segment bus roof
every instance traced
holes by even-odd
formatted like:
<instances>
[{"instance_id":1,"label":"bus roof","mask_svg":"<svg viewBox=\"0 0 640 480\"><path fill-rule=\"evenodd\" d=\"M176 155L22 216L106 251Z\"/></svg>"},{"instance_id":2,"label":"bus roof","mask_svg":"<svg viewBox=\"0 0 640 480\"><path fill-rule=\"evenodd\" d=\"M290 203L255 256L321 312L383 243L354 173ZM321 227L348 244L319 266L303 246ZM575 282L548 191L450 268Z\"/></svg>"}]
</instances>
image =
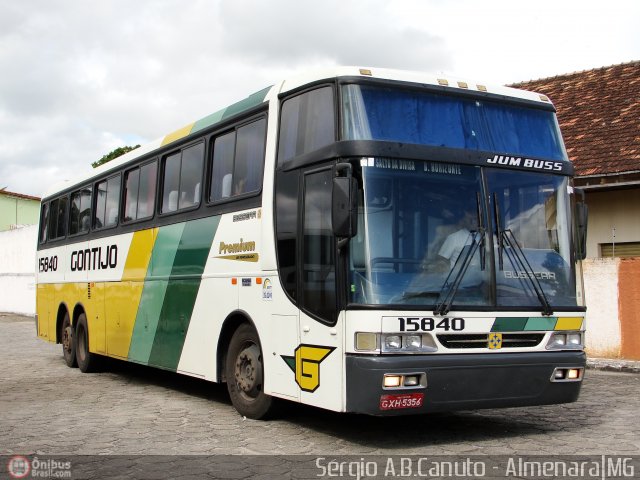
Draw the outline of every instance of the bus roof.
<instances>
[{"instance_id":1,"label":"bus roof","mask_svg":"<svg viewBox=\"0 0 640 480\"><path fill-rule=\"evenodd\" d=\"M335 67L315 70L304 73L263 89L250 95L246 98L174 131L94 169L90 173L74 179L57 183L43 195L43 199L74 186L84 184L101 175L192 134L222 122L231 117L254 108L280 94L294 90L316 82L343 77L360 77L436 86L447 92L464 91L477 92L524 100L550 106L551 102L545 95L509 87L485 84L443 74L439 75L419 72L377 68L347 67Z\"/></svg>"}]
</instances>

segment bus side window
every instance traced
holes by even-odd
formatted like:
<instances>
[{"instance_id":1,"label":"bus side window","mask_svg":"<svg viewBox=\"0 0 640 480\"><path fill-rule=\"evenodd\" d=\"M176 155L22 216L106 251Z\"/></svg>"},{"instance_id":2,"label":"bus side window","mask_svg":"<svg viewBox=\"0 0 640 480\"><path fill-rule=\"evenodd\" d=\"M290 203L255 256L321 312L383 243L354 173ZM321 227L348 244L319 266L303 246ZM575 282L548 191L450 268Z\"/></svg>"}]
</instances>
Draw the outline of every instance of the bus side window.
<instances>
[{"instance_id":1,"label":"bus side window","mask_svg":"<svg viewBox=\"0 0 640 480\"><path fill-rule=\"evenodd\" d=\"M202 177L202 169L204 157L204 143L201 142L197 144L184 149L167 157L164 162L163 181L162 213L168 213L196 206L200 204L200 191L199 187Z\"/></svg>"},{"instance_id":2,"label":"bus side window","mask_svg":"<svg viewBox=\"0 0 640 480\"><path fill-rule=\"evenodd\" d=\"M47 235L49 218L49 210L51 204L47 203L42 205L41 215L40 230L40 243L44 243L47 239Z\"/></svg>"},{"instance_id":3,"label":"bus side window","mask_svg":"<svg viewBox=\"0 0 640 480\"><path fill-rule=\"evenodd\" d=\"M236 133L234 131L217 137L214 142L213 157L213 163L211 183L211 192L210 201L217 201L229 197L231 194L233 163Z\"/></svg>"},{"instance_id":4,"label":"bus side window","mask_svg":"<svg viewBox=\"0 0 640 480\"><path fill-rule=\"evenodd\" d=\"M239 128L237 132L237 138L233 176L233 194L238 195L251 192L255 192L261 188L264 162L265 148L266 120L264 118Z\"/></svg>"},{"instance_id":5,"label":"bus side window","mask_svg":"<svg viewBox=\"0 0 640 480\"><path fill-rule=\"evenodd\" d=\"M68 199L66 196L55 199L51 202L50 210L49 212L48 239L53 240L61 238L66 235L66 223Z\"/></svg>"},{"instance_id":6,"label":"bus side window","mask_svg":"<svg viewBox=\"0 0 640 480\"><path fill-rule=\"evenodd\" d=\"M180 187L179 194L178 209L183 209L192 207L200 204L200 198L199 186L201 182L203 161L204 157L204 143L200 143L183 150L180 177Z\"/></svg>"},{"instance_id":7,"label":"bus side window","mask_svg":"<svg viewBox=\"0 0 640 480\"><path fill-rule=\"evenodd\" d=\"M282 164L293 157L307 153L329 144L335 141L335 121L333 88L329 85L299 95L284 101L281 114L278 153L278 165Z\"/></svg>"},{"instance_id":8,"label":"bus side window","mask_svg":"<svg viewBox=\"0 0 640 480\"><path fill-rule=\"evenodd\" d=\"M213 165L211 171L211 194L208 200L215 202L231 197L256 192L261 189L265 154L266 130L267 121L264 117L215 138L213 148Z\"/></svg>"},{"instance_id":9,"label":"bus side window","mask_svg":"<svg viewBox=\"0 0 640 480\"><path fill-rule=\"evenodd\" d=\"M74 235L88 232L90 224L91 208L91 192L90 188L83 188L83 189L76 191L71 194L70 216L69 229L69 234Z\"/></svg>"},{"instance_id":10,"label":"bus side window","mask_svg":"<svg viewBox=\"0 0 640 480\"><path fill-rule=\"evenodd\" d=\"M96 204L95 211L94 228L105 228L117 225L118 217L119 202L120 194L120 176L117 175L96 184Z\"/></svg>"},{"instance_id":11,"label":"bus side window","mask_svg":"<svg viewBox=\"0 0 640 480\"><path fill-rule=\"evenodd\" d=\"M154 161L126 172L124 183L125 187L124 196L124 216L123 221L126 222L148 218L153 215L155 200L155 189L157 173L157 161Z\"/></svg>"}]
</instances>

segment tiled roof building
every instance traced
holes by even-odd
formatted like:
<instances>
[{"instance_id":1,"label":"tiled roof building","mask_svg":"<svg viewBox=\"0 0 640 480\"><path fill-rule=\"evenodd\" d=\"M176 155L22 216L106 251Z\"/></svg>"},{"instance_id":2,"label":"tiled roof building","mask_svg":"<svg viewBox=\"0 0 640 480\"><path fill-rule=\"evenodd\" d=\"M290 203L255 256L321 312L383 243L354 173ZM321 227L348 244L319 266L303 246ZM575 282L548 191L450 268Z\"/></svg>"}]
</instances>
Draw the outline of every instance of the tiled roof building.
<instances>
[{"instance_id":1,"label":"tiled roof building","mask_svg":"<svg viewBox=\"0 0 640 480\"><path fill-rule=\"evenodd\" d=\"M570 159L574 164L577 176L576 185L603 185L640 181L640 60L628 63L519 83L511 86L546 94L555 105L560 125Z\"/></svg>"}]
</instances>

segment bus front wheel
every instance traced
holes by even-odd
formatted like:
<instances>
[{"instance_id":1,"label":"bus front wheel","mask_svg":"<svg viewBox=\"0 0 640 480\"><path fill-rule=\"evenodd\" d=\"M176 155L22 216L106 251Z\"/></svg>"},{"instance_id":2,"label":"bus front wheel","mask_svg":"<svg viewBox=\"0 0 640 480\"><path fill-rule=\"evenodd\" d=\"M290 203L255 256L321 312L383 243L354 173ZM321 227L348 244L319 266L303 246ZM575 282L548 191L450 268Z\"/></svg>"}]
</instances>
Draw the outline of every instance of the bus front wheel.
<instances>
[{"instance_id":1,"label":"bus front wheel","mask_svg":"<svg viewBox=\"0 0 640 480\"><path fill-rule=\"evenodd\" d=\"M233 405L241 415L254 419L263 419L272 412L274 399L263 392L264 378L263 358L258 335L254 328L248 324L242 324L235 332L230 342L226 360L225 369L228 390Z\"/></svg>"},{"instance_id":2,"label":"bus front wheel","mask_svg":"<svg viewBox=\"0 0 640 480\"><path fill-rule=\"evenodd\" d=\"M75 334L76 354L77 363L80 370L84 373L91 372L95 370L97 362L97 355L90 352L89 349L89 339L86 315L83 313L78 316L76 330Z\"/></svg>"},{"instance_id":3,"label":"bus front wheel","mask_svg":"<svg viewBox=\"0 0 640 480\"><path fill-rule=\"evenodd\" d=\"M62 325L61 336L61 340L64 359L68 367L77 367L76 354L76 346L73 326L71 324L69 315L67 311L64 317Z\"/></svg>"}]
</instances>

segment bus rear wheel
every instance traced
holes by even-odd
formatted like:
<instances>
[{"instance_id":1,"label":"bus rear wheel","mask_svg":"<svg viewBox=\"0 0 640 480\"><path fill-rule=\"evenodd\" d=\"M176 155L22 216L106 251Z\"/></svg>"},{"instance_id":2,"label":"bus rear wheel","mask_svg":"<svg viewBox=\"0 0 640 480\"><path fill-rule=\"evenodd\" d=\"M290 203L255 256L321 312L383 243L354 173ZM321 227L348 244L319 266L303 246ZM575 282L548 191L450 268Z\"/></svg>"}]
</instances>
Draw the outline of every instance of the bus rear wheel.
<instances>
[{"instance_id":1,"label":"bus rear wheel","mask_svg":"<svg viewBox=\"0 0 640 480\"><path fill-rule=\"evenodd\" d=\"M76 346L73 326L71 324L68 312L64 315L61 332L61 340L64 359L68 367L77 367L76 354Z\"/></svg>"},{"instance_id":2,"label":"bus rear wheel","mask_svg":"<svg viewBox=\"0 0 640 480\"><path fill-rule=\"evenodd\" d=\"M263 359L258 334L250 324L243 324L235 332L230 342L225 365L225 371L228 391L233 405L241 415L254 419L263 419L273 412L274 398L264 393L264 376Z\"/></svg>"},{"instance_id":3,"label":"bus rear wheel","mask_svg":"<svg viewBox=\"0 0 640 480\"><path fill-rule=\"evenodd\" d=\"M76 351L76 358L79 369L84 373L88 373L94 371L98 362L97 355L90 352L89 349L89 339L86 315L83 313L78 316L75 335Z\"/></svg>"}]
</instances>

